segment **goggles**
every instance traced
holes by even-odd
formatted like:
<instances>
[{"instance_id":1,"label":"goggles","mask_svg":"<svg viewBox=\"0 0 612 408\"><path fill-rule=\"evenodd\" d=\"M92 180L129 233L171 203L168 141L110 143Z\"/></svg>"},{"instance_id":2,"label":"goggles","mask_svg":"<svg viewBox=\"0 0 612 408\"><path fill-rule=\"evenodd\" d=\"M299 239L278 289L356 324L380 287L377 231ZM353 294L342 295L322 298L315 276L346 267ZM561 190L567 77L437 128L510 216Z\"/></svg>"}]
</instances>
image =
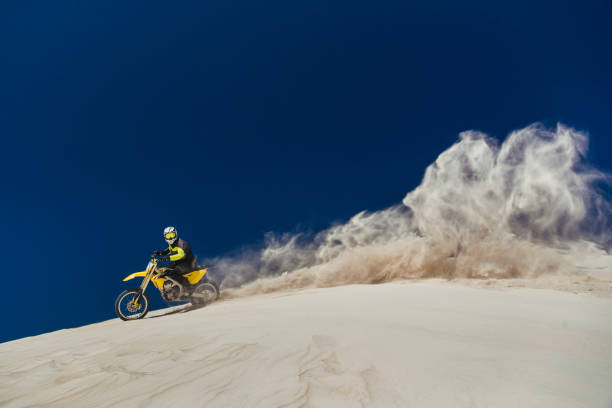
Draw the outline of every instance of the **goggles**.
<instances>
[{"instance_id":1,"label":"goggles","mask_svg":"<svg viewBox=\"0 0 612 408\"><path fill-rule=\"evenodd\" d=\"M176 232L170 232L165 234L164 235L165 239L172 239L176 238L177 235Z\"/></svg>"}]
</instances>

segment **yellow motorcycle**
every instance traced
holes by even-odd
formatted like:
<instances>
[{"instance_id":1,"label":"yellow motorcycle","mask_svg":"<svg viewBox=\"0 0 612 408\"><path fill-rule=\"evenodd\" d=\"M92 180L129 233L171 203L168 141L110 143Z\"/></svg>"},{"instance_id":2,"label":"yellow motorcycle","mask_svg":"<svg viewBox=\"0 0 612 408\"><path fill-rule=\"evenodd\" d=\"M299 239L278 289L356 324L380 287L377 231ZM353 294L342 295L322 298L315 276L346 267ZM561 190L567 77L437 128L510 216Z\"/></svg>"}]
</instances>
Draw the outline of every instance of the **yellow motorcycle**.
<instances>
[{"instance_id":1,"label":"yellow motorcycle","mask_svg":"<svg viewBox=\"0 0 612 408\"><path fill-rule=\"evenodd\" d=\"M144 271L133 273L122 280L127 281L137 277L144 278L139 288L129 289L120 294L115 303L115 310L119 318L123 320L129 320L142 319L148 313L150 302L145 291L150 281L159 290L163 299L168 302L189 301L195 306L203 306L218 299L220 293L218 285L206 276L207 270L215 265L205 265L196 270L182 275L189 281L189 286L181 284L170 276L163 274L169 269L158 265L158 259L153 256Z\"/></svg>"}]
</instances>

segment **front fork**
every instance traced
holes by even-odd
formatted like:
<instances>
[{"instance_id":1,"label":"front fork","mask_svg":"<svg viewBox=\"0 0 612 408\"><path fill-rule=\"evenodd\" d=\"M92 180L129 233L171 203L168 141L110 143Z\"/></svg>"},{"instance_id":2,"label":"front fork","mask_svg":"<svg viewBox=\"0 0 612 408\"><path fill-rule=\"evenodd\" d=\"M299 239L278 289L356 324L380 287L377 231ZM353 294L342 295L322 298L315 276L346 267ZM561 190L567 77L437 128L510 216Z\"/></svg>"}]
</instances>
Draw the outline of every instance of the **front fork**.
<instances>
[{"instance_id":1,"label":"front fork","mask_svg":"<svg viewBox=\"0 0 612 408\"><path fill-rule=\"evenodd\" d=\"M147 275L146 275L144 280L143 280L139 289L139 293L135 299L134 300L134 305L138 305L146 288L152 277L153 271L154 271L156 267L155 263L150 270L149 268Z\"/></svg>"}]
</instances>

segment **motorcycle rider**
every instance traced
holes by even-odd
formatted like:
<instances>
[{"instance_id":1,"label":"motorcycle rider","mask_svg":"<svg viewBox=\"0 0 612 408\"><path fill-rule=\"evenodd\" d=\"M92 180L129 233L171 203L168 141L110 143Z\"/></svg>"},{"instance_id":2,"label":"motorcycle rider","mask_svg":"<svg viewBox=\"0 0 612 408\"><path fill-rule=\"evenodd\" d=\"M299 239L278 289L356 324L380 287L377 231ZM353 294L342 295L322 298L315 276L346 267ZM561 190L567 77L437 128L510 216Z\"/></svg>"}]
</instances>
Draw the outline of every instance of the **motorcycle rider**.
<instances>
[{"instance_id":1,"label":"motorcycle rider","mask_svg":"<svg viewBox=\"0 0 612 408\"><path fill-rule=\"evenodd\" d=\"M179 282L187 291L190 286L188 280L183 275L197 269L197 260L192 251L189 244L185 241L178 237L178 233L175 227L169 226L164 229L163 236L169 246L165 251L155 251L155 255L160 255L157 261L171 261L166 267L168 268L164 274Z\"/></svg>"}]
</instances>

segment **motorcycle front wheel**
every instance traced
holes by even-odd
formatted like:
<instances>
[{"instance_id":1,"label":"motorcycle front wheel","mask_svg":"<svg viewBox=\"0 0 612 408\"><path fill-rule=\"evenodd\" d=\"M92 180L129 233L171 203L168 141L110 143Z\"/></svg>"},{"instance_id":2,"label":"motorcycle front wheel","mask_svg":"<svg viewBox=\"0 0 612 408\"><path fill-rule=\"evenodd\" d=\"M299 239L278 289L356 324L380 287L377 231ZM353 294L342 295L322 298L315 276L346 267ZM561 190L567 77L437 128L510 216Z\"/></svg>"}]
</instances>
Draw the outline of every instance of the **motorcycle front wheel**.
<instances>
[{"instance_id":1,"label":"motorcycle front wheel","mask_svg":"<svg viewBox=\"0 0 612 408\"><path fill-rule=\"evenodd\" d=\"M129 289L120 294L115 303L115 311L119 318L125 321L130 320L142 319L149 311L149 299L145 292L141 294L140 289ZM134 302L139 298L138 303Z\"/></svg>"}]
</instances>

